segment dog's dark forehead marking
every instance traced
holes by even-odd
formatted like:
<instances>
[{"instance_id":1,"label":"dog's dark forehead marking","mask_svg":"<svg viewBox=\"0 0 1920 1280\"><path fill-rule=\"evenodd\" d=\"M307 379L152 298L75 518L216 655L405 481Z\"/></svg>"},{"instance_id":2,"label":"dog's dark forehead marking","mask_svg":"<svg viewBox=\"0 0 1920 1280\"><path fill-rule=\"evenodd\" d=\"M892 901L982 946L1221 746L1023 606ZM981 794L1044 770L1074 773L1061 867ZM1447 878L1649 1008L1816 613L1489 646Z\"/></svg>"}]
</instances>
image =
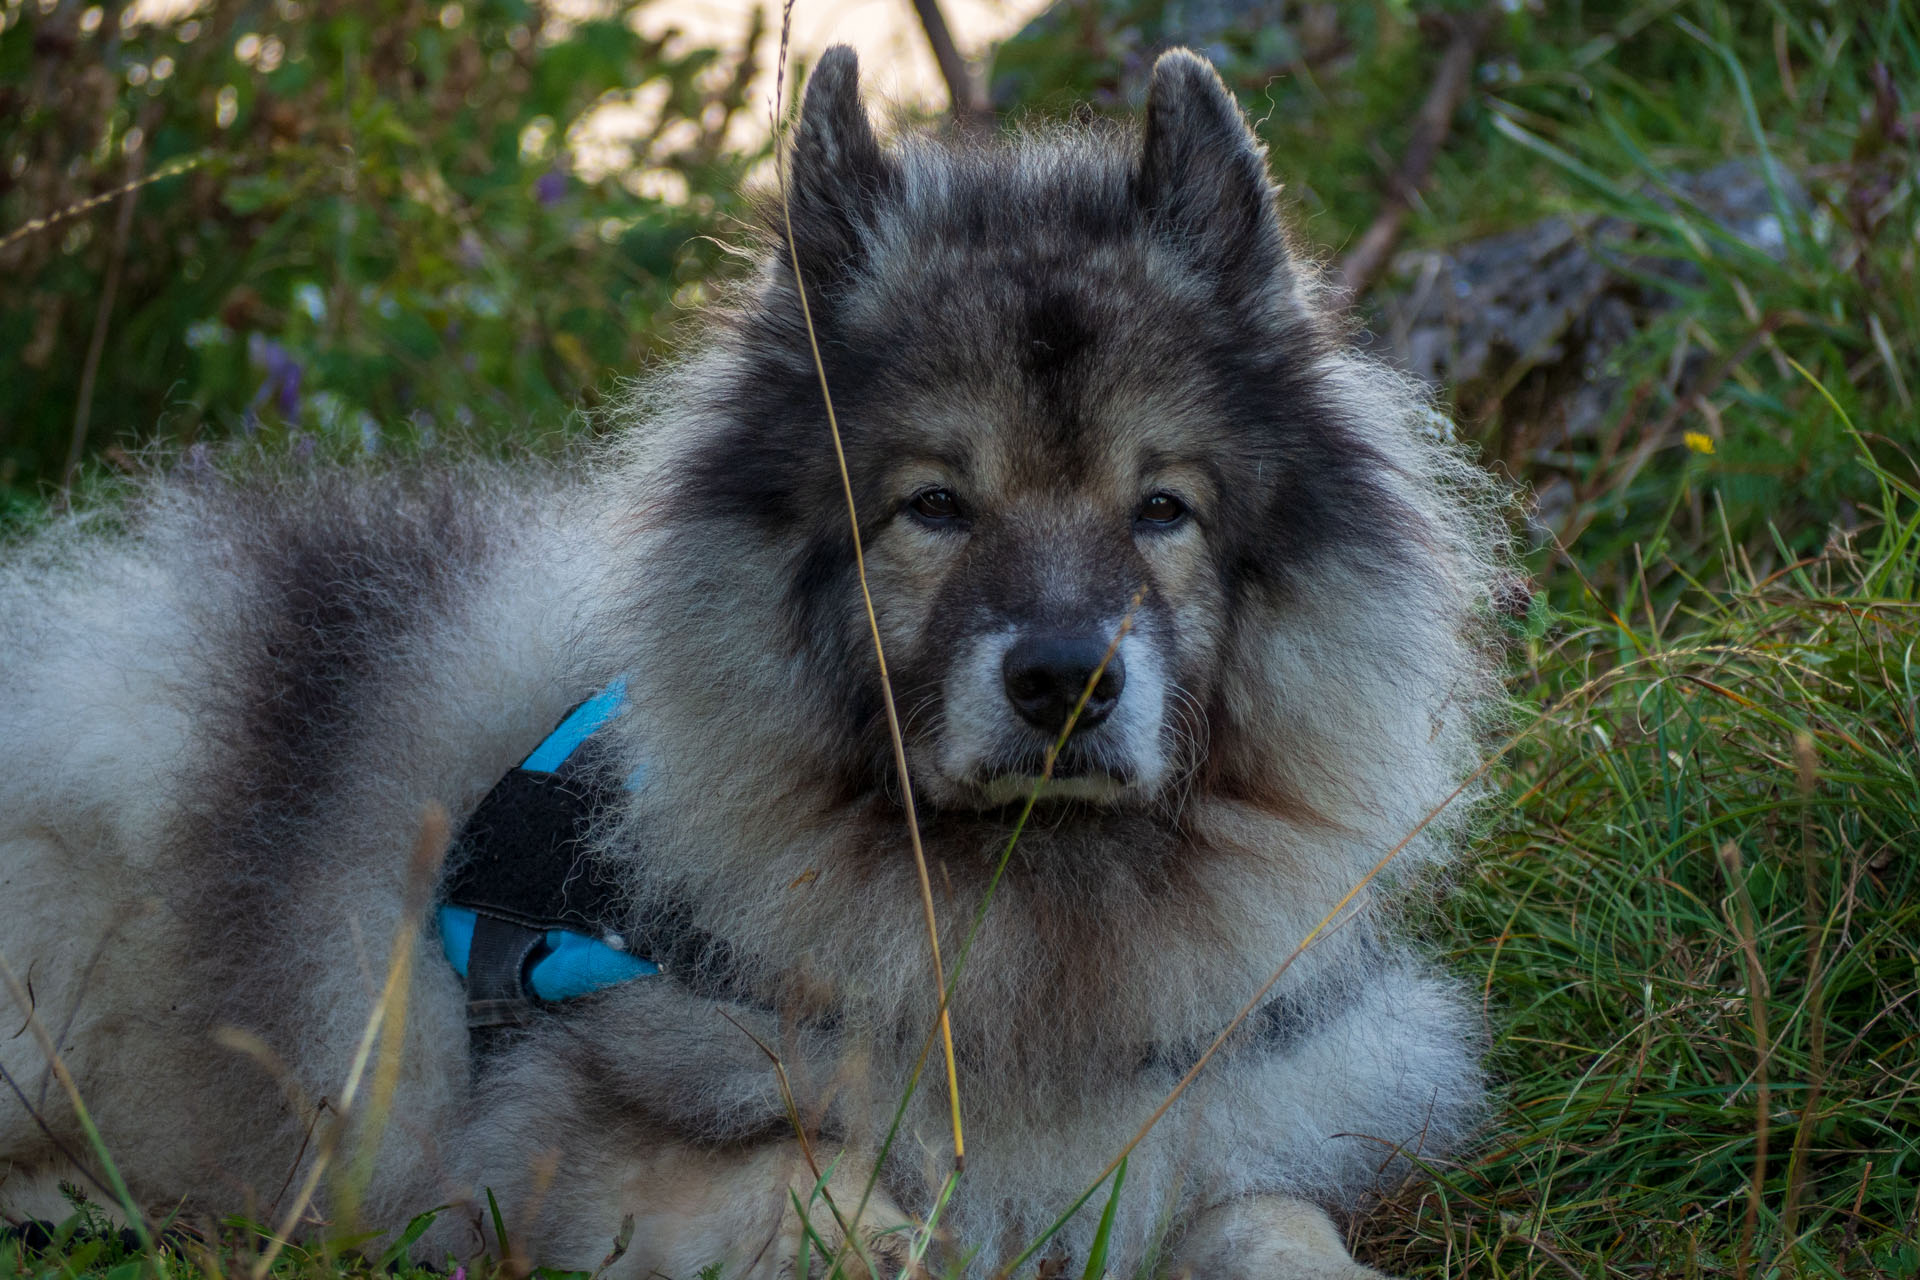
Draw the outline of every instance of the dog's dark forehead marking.
<instances>
[{"instance_id":1,"label":"dog's dark forehead marking","mask_svg":"<svg viewBox=\"0 0 1920 1280\"><path fill-rule=\"evenodd\" d=\"M843 335L848 350L885 351L896 374L886 380L895 404L937 400L948 413L899 415L900 430L914 434L923 415L940 422L974 415L984 431L995 432L994 450L1021 452L1059 477L1093 477L1132 460L1115 457L1118 446L1140 436L1143 422L1128 404L1171 387L1192 394L1214 376L1187 350L1169 344L1162 328L1187 317L1192 304L1154 295L1108 263L1060 262L1022 258L960 272L936 266L914 274L914 307L876 307L874 320L849 326ZM1147 423L1168 452L1194 447L1202 440L1173 422Z\"/></svg>"},{"instance_id":2,"label":"dog's dark forehead marking","mask_svg":"<svg viewBox=\"0 0 1920 1280\"><path fill-rule=\"evenodd\" d=\"M1023 323L1020 333L1018 353L1026 377L1037 384L1049 386L1062 380L1077 360L1096 341L1096 330L1089 324L1083 303L1064 287L1050 282L1025 299Z\"/></svg>"},{"instance_id":3,"label":"dog's dark forehead marking","mask_svg":"<svg viewBox=\"0 0 1920 1280\"><path fill-rule=\"evenodd\" d=\"M1062 455L1058 463L1070 473L1083 470L1082 444L1090 350L1098 340L1096 329L1088 320L1085 304L1066 286L1050 282L1020 301L1023 314L1009 328L1016 349L1013 354L1026 384L1026 398L1032 404L1036 427L1051 450Z\"/></svg>"}]
</instances>

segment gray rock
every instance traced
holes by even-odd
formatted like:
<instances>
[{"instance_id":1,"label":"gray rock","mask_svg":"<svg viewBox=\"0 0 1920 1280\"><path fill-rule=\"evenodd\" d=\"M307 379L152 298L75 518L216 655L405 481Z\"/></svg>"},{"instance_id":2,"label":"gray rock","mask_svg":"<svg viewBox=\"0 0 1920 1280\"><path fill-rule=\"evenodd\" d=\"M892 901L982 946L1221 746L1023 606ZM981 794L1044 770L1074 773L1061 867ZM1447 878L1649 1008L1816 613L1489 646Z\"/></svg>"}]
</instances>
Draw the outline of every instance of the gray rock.
<instances>
[{"instance_id":1,"label":"gray rock","mask_svg":"<svg viewBox=\"0 0 1920 1280\"><path fill-rule=\"evenodd\" d=\"M1530 437L1537 449L1593 436L1606 425L1619 400L1620 380L1607 374L1611 358L1675 298L1662 283L1685 284L1701 279L1698 266L1660 248L1659 232L1621 217L1550 217L1527 227L1438 250L1411 250L1396 256L1386 287L1376 294L1385 342L1405 368L1440 388L1452 389L1469 410L1520 413L1508 433ZM1647 192L1658 208L1777 259L1786 251L1786 234L1764 173L1755 162L1731 161L1704 172L1672 178L1670 189ZM1804 188L1791 174L1781 176L1782 191L1797 211L1809 205ZM1694 368L1683 361L1671 373L1670 393L1681 391Z\"/></svg>"}]
</instances>

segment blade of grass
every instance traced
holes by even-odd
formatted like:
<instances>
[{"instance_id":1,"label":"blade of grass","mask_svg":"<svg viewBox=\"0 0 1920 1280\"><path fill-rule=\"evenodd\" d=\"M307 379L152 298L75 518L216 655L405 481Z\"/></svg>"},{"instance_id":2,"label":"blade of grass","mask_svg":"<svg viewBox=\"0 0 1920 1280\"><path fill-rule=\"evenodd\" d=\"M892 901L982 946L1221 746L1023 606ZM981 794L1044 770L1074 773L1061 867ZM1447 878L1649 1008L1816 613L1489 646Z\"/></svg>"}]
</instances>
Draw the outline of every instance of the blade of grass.
<instances>
[{"instance_id":1,"label":"blade of grass","mask_svg":"<svg viewBox=\"0 0 1920 1280\"><path fill-rule=\"evenodd\" d=\"M908 1271L916 1273L922 1272L925 1256L932 1243L939 1221L949 1203L960 1176L959 1171L950 1171L939 1192L922 1228L915 1234L909 1246L908 1261Z\"/></svg>"},{"instance_id":2,"label":"blade of grass","mask_svg":"<svg viewBox=\"0 0 1920 1280\"><path fill-rule=\"evenodd\" d=\"M441 1205L414 1216L393 1243L379 1256L373 1268L376 1273L385 1273L404 1263L407 1252L432 1225L448 1206Z\"/></svg>"},{"instance_id":3,"label":"blade of grass","mask_svg":"<svg viewBox=\"0 0 1920 1280\"><path fill-rule=\"evenodd\" d=\"M1801 732L1794 737L1797 784L1803 803L1800 827L1800 852L1803 876L1803 925L1806 931L1807 977L1806 1013L1809 1039L1807 1085L1789 1158L1787 1188L1781 1212L1781 1233L1785 1247L1798 1254L1797 1229L1815 1126L1819 1118L1826 1073L1825 1038L1827 1030L1824 985L1826 913L1823 909L1812 800L1818 780L1818 760L1813 737Z\"/></svg>"},{"instance_id":4,"label":"blade of grass","mask_svg":"<svg viewBox=\"0 0 1920 1280\"><path fill-rule=\"evenodd\" d=\"M834 1254L814 1226L805 1205L824 1194L827 1180L831 1175L834 1166L830 1163L827 1169L819 1174L809 1193L806 1204L802 1202L796 1189L789 1187L789 1196L799 1221L801 1234L796 1262L797 1266L795 1275L802 1280L809 1275L810 1267L809 1247L817 1247L822 1257L828 1257ZM879 1273L870 1269L868 1280L877 1280ZM850 1243L850 1237L842 1244Z\"/></svg>"},{"instance_id":5,"label":"blade of grass","mask_svg":"<svg viewBox=\"0 0 1920 1280\"><path fill-rule=\"evenodd\" d=\"M1730 918L1746 964L1746 1001L1755 1045L1757 1102L1754 1158L1748 1199L1734 1258L1738 1280L1746 1280L1753 1258L1753 1245L1764 1196L1770 1131L1771 1085L1767 1064L1772 1052L1768 1028L1768 990L1758 952L1756 914L1737 842L1727 841L1719 852L1730 886Z\"/></svg>"},{"instance_id":6,"label":"blade of grass","mask_svg":"<svg viewBox=\"0 0 1920 1280\"><path fill-rule=\"evenodd\" d=\"M502 1262L511 1257L511 1247L501 1211L492 1188L488 1187L485 1192L490 1216Z\"/></svg>"},{"instance_id":7,"label":"blade of grass","mask_svg":"<svg viewBox=\"0 0 1920 1280\"><path fill-rule=\"evenodd\" d=\"M1110 1239L1127 1169L1127 1160L1123 1157L1116 1168L1113 1177L1113 1184L1090 1247L1083 1273L1083 1280L1104 1280Z\"/></svg>"},{"instance_id":8,"label":"blade of grass","mask_svg":"<svg viewBox=\"0 0 1920 1280\"><path fill-rule=\"evenodd\" d=\"M1781 230L1796 260L1805 260L1806 247L1800 214L1787 195L1779 163L1772 150L1761 122L1750 83L1738 56L1724 41L1718 40L1685 18L1674 16L1671 20L1676 27L1711 51L1721 60L1733 82L1744 120L1761 158L1762 171Z\"/></svg>"}]
</instances>

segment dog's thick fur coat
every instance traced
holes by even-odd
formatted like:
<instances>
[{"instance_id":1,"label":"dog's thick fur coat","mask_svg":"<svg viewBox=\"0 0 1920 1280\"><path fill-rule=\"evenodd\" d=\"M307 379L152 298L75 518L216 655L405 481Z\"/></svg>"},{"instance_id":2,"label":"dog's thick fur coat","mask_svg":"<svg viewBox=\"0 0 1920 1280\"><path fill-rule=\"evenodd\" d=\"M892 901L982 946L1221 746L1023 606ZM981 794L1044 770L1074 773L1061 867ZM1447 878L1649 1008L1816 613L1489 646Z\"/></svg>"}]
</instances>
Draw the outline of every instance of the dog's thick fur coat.
<instances>
[{"instance_id":1,"label":"dog's thick fur coat","mask_svg":"<svg viewBox=\"0 0 1920 1280\"><path fill-rule=\"evenodd\" d=\"M317 1151L315 1104L338 1098L403 925L431 926L407 880L423 812L441 805L457 824L575 701L624 676L629 706L611 730L618 773L645 780L599 819L596 857L640 912L670 903L722 942L691 973L633 982L559 1009L470 1062L460 983L426 941L411 974L390 1116L368 1161L350 1125L317 1212L387 1227L434 1203L499 1201L516 1244L539 1263L591 1268L631 1213L638 1228L619 1275L772 1272L795 1258L788 1188L812 1186L763 1043L778 1052L821 1159L846 1152L832 1183L851 1202L927 1040L936 1004L916 882L832 445L788 251L789 226L840 421L875 605L892 666L949 963L959 952L1051 733L1031 685L1116 633L1142 589L1117 661L1018 845L966 961L952 1009L969 1154L933 1258L983 1271L1011 1258L1074 1200L1242 1003L1391 848L1395 879L1449 857L1496 683L1489 600L1505 552L1489 489L1404 381L1348 348L1280 225L1262 151L1212 69L1181 51L1156 66L1143 129L1078 128L998 142L877 139L860 102L853 55L836 49L815 70L760 264L683 360L649 381L610 449L561 467L177 468L110 512L70 517L9 551L0 584L0 945L142 1203L274 1216ZM1131 1156L1110 1258L1250 1276L1357 1274L1319 1208L1346 1209L1469 1131L1480 1102L1476 1022L1452 984L1395 938L1380 886L1363 890ZM0 1209L22 1215L87 1146L31 1034L0 1040L15 1098L0 1103ZM937 1065L907 1108L868 1222L927 1214L953 1157ZM1083 1259L1097 1214L1082 1212L1048 1250ZM458 1212L427 1243L460 1252L483 1243Z\"/></svg>"}]
</instances>

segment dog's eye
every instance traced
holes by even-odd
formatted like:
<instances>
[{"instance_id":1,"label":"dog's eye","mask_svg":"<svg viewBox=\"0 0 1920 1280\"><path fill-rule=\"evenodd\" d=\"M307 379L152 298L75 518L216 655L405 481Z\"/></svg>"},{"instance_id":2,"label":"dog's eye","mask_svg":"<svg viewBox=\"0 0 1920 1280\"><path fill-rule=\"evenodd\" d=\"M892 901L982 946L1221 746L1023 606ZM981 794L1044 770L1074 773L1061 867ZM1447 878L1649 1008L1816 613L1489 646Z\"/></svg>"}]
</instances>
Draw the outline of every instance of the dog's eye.
<instances>
[{"instance_id":1,"label":"dog's eye","mask_svg":"<svg viewBox=\"0 0 1920 1280\"><path fill-rule=\"evenodd\" d=\"M956 495L950 489L934 487L917 492L908 502L909 509L921 520L932 523L944 523L962 518L962 508Z\"/></svg>"},{"instance_id":2,"label":"dog's eye","mask_svg":"<svg viewBox=\"0 0 1920 1280\"><path fill-rule=\"evenodd\" d=\"M1142 504L1136 518L1140 522L1163 527L1175 525L1184 519L1188 513L1188 508L1177 498L1170 494L1162 492L1150 495Z\"/></svg>"}]
</instances>

